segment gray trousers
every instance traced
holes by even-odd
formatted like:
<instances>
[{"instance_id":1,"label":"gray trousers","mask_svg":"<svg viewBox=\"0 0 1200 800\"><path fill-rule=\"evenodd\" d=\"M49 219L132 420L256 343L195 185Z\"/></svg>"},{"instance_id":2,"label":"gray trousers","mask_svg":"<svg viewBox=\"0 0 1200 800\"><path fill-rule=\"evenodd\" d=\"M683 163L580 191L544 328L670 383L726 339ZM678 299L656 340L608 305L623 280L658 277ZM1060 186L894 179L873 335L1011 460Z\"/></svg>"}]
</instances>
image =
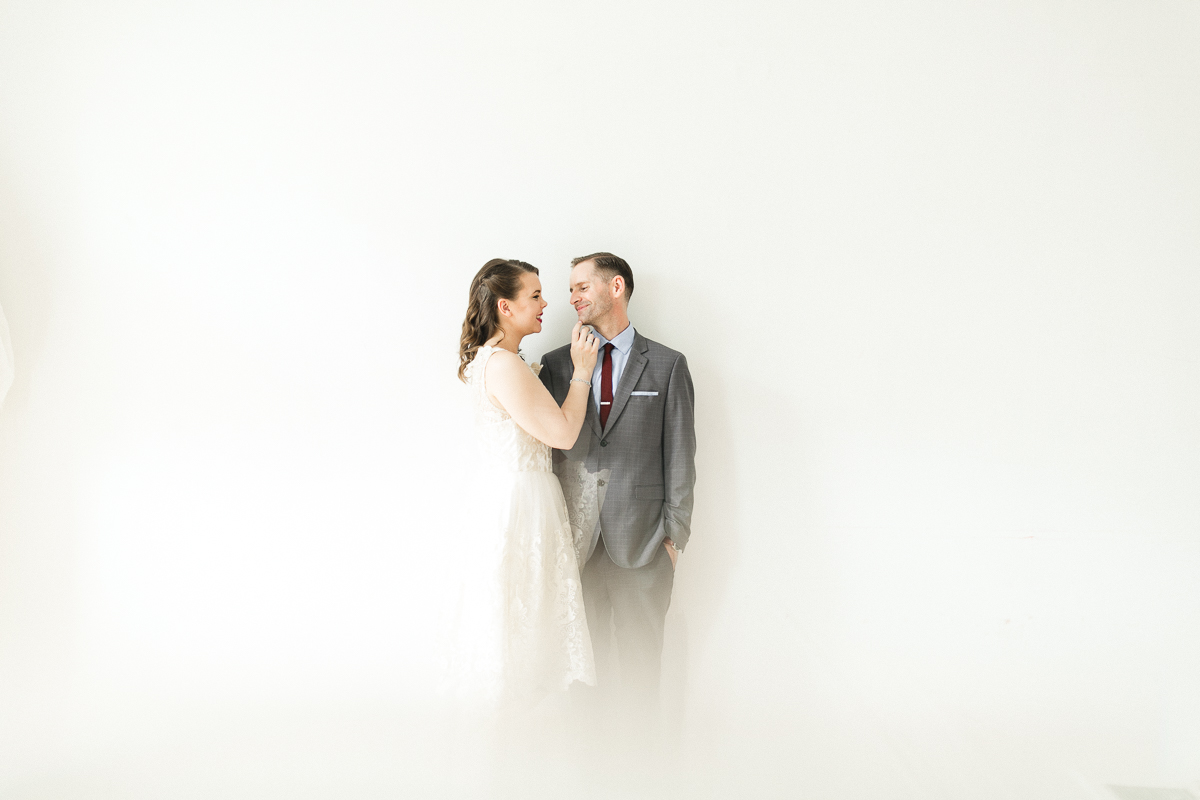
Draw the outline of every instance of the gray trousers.
<instances>
[{"instance_id":1,"label":"gray trousers","mask_svg":"<svg viewBox=\"0 0 1200 800\"><path fill-rule=\"evenodd\" d=\"M595 551L581 572L584 602L596 661L598 691L605 694L618 693L637 705L656 705L659 688L665 617L669 606L674 572L669 555L661 545L656 556L646 567L623 568L615 564L607 554L602 535Z\"/></svg>"}]
</instances>

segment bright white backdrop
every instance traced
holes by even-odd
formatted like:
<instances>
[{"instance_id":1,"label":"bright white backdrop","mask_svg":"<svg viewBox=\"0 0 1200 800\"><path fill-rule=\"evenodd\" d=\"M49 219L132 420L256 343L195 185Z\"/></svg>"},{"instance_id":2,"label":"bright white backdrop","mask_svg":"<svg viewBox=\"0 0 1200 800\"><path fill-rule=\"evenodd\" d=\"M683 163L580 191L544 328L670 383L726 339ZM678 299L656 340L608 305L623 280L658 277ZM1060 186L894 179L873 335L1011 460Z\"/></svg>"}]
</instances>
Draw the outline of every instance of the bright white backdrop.
<instances>
[{"instance_id":1,"label":"bright white backdrop","mask_svg":"<svg viewBox=\"0 0 1200 800\"><path fill-rule=\"evenodd\" d=\"M0 786L5 797L412 796L475 791L427 752L438 608L455 555L454 509L469 492L461 465L471 439L454 357L468 279L488 257L517 257L540 266L550 302L545 333L526 341L532 359L566 338L568 259L601 248L626 256L638 277L631 315L642 332L688 354L696 385L700 475L693 543L680 565L668 643L671 700L683 714L678 780L694 796L873 797L1102 798L1105 783L1181 786L1200 780L1200 491L1200 148L1200 7L1195 3L620 3L152 3L7 2L0 7L0 297L11 328L17 376L0 418Z\"/></svg>"}]
</instances>

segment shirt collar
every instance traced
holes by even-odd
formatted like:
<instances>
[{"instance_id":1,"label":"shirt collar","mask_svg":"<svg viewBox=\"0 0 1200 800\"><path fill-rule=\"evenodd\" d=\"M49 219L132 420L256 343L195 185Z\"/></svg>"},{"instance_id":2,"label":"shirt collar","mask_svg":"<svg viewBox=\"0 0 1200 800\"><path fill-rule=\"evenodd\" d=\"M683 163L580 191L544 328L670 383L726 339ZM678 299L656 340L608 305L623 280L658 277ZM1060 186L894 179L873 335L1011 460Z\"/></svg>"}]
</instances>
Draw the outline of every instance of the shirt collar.
<instances>
[{"instance_id":1,"label":"shirt collar","mask_svg":"<svg viewBox=\"0 0 1200 800\"><path fill-rule=\"evenodd\" d=\"M631 322L625 329L611 340L607 339L596 330L594 334L600 342L600 347L611 342L616 350L620 351L624 355L628 355L632 347L634 340L634 328Z\"/></svg>"}]
</instances>

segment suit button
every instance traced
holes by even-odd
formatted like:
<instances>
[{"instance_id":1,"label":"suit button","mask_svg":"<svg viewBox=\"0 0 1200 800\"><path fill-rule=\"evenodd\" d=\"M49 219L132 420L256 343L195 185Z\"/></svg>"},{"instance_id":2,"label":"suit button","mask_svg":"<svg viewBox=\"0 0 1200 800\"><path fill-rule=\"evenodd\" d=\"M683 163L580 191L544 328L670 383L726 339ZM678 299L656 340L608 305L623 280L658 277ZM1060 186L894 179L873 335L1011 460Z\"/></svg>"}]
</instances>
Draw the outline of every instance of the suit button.
<instances>
[{"instance_id":1,"label":"suit button","mask_svg":"<svg viewBox=\"0 0 1200 800\"><path fill-rule=\"evenodd\" d=\"M607 446L607 442L606 440L602 440L600 443L602 447L606 447Z\"/></svg>"}]
</instances>

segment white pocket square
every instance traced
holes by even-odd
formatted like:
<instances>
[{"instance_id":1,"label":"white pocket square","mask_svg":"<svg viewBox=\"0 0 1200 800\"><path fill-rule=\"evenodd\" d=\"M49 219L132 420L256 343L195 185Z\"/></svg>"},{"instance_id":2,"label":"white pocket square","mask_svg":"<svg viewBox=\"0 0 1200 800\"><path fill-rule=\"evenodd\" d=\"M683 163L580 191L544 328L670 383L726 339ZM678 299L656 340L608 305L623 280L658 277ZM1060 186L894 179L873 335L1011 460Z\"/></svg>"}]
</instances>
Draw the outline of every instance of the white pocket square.
<instances>
[{"instance_id":1,"label":"white pocket square","mask_svg":"<svg viewBox=\"0 0 1200 800\"><path fill-rule=\"evenodd\" d=\"M656 391L632 391L630 396L657 396L659 393Z\"/></svg>"}]
</instances>

